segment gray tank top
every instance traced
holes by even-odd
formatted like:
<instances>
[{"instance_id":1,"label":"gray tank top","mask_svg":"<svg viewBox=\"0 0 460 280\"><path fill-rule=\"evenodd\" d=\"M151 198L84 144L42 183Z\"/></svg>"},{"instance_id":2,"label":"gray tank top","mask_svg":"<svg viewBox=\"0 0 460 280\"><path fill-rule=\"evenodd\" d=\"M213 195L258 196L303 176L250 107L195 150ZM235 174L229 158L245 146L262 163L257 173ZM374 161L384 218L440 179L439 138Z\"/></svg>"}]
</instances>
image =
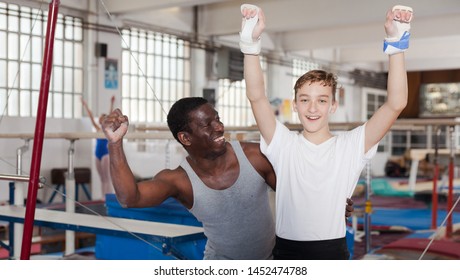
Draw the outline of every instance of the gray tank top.
<instances>
[{"instance_id":1,"label":"gray tank top","mask_svg":"<svg viewBox=\"0 0 460 280\"><path fill-rule=\"evenodd\" d=\"M234 184L225 190L215 190L206 186L193 170L186 159L180 165L187 173L192 185L194 198L193 207L189 210L203 225L204 233L207 238L207 242L203 259L229 259L242 260L246 259L255 260L272 258L272 252L275 242L275 227L268 196L268 186L251 164L245 155L238 141L232 141L231 144L236 154L239 163L240 171L239 176Z\"/></svg>"}]
</instances>

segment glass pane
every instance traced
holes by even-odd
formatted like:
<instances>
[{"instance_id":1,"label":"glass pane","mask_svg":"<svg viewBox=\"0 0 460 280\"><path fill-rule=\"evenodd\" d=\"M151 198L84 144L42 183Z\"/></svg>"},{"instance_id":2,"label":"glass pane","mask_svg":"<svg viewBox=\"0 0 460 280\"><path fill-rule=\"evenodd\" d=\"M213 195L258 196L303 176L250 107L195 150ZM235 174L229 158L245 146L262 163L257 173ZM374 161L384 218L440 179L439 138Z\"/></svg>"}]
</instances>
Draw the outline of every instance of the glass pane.
<instances>
[{"instance_id":1,"label":"glass pane","mask_svg":"<svg viewBox=\"0 0 460 280\"><path fill-rule=\"evenodd\" d=\"M34 62L41 63L43 54L42 47L43 42L41 38L37 37L32 37L31 47L32 51L32 61Z\"/></svg>"},{"instance_id":2,"label":"glass pane","mask_svg":"<svg viewBox=\"0 0 460 280\"><path fill-rule=\"evenodd\" d=\"M33 91L32 94L32 115L34 118L37 114L38 105L39 99L39 92L37 91ZM49 112L49 109L48 110Z\"/></svg>"},{"instance_id":3,"label":"glass pane","mask_svg":"<svg viewBox=\"0 0 460 280\"><path fill-rule=\"evenodd\" d=\"M148 56L147 54L146 63L147 65L146 69L146 73L145 73L147 77L151 77L154 76L154 56L150 54Z\"/></svg>"},{"instance_id":4,"label":"glass pane","mask_svg":"<svg viewBox=\"0 0 460 280\"><path fill-rule=\"evenodd\" d=\"M54 93L52 97L53 101L53 107L52 105L53 111L53 117L60 118L64 117L63 116L62 112L63 106L62 108L63 101L63 97L61 93Z\"/></svg>"},{"instance_id":5,"label":"glass pane","mask_svg":"<svg viewBox=\"0 0 460 280\"><path fill-rule=\"evenodd\" d=\"M42 35L42 31L44 24L43 19L41 19L39 18L38 20L34 22L33 28L32 30L32 34L35 35L41 36Z\"/></svg>"},{"instance_id":6,"label":"glass pane","mask_svg":"<svg viewBox=\"0 0 460 280\"><path fill-rule=\"evenodd\" d=\"M142 34L139 39L139 52L146 52L146 41L145 34Z\"/></svg>"},{"instance_id":7,"label":"glass pane","mask_svg":"<svg viewBox=\"0 0 460 280\"><path fill-rule=\"evenodd\" d=\"M16 90L12 90L9 92L8 103L8 115L11 116L18 116L19 114L19 98L18 91Z\"/></svg>"},{"instance_id":8,"label":"glass pane","mask_svg":"<svg viewBox=\"0 0 460 280\"><path fill-rule=\"evenodd\" d=\"M161 76L162 62L162 58L159 56L155 56L155 67L154 76L157 77Z\"/></svg>"},{"instance_id":9,"label":"glass pane","mask_svg":"<svg viewBox=\"0 0 460 280\"><path fill-rule=\"evenodd\" d=\"M179 80L183 80L184 78L184 59L183 61L182 59L178 61L176 71L176 78Z\"/></svg>"},{"instance_id":10,"label":"glass pane","mask_svg":"<svg viewBox=\"0 0 460 280\"><path fill-rule=\"evenodd\" d=\"M170 92L169 99L172 100L176 100L178 99L177 94L177 85L176 81L172 80L171 82L170 80Z\"/></svg>"},{"instance_id":11,"label":"glass pane","mask_svg":"<svg viewBox=\"0 0 460 280\"><path fill-rule=\"evenodd\" d=\"M63 41L57 40L55 40L54 44L53 63L55 65L63 65L63 56L64 58L63 49ZM66 56L69 56L69 54L66 54Z\"/></svg>"},{"instance_id":12,"label":"glass pane","mask_svg":"<svg viewBox=\"0 0 460 280\"><path fill-rule=\"evenodd\" d=\"M143 76L147 72L146 67L146 55L142 53L140 53L139 56L139 66L140 70L138 70L139 74L139 75Z\"/></svg>"},{"instance_id":13,"label":"glass pane","mask_svg":"<svg viewBox=\"0 0 460 280\"><path fill-rule=\"evenodd\" d=\"M30 64L22 63L21 66L21 72L20 70L21 75L19 76L20 82L20 88L23 89L30 89L31 87L31 82L30 78L31 72L31 66Z\"/></svg>"},{"instance_id":14,"label":"glass pane","mask_svg":"<svg viewBox=\"0 0 460 280\"><path fill-rule=\"evenodd\" d=\"M77 118L81 118L82 116L83 107L81 101L81 99L82 95L73 95L74 113L74 117Z\"/></svg>"},{"instance_id":15,"label":"glass pane","mask_svg":"<svg viewBox=\"0 0 460 280\"><path fill-rule=\"evenodd\" d=\"M64 97L64 118L72 118L73 116L73 95L69 94L65 94Z\"/></svg>"},{"instance_id":16,"label":"glass pane","mask_svg":"<svg viewBox=\"0 0 460 280\"><path fill-rule=\"evenodd\" d=\"M68 40L73 40L74 38L74 34L73 19L70 17L66 17L65 24L65 38Z\"/></svg>"},{"instance_id":17,"label":"glass pane","mask_svg":"<svg viewBox=\"0 0 460 280\"><path fill-rule=\"evenodd\" d=\"M66 41L64 44L64 53L66 54L64 57L64 65L67 66L72 66L73 58L73 43L69 42Z\"/></svg>"},{"instance_id":18,"label":"glass pane","mask_svg":"<svg viewBox=\"0 0 460 280\"><path fill-rule=\"evenodd\" d=\"M53 67L52 79L53 81L52 86L53 84L53 90L55 91L62 92L63 90L63 68L58 66L54 66L56 67Z\"/></svg>"},{"instance_id":19,"label":"glass pane","mask_svg":"<svg viewBox=\"0 0 460 280\"><path fill-rule=\"evenodd\" d=\"M75 44L74 47L74 67L83 67L83 45L81 44Z\"/></svg>"},{"instance_id":20,"label":"glass pane","mask_svg":"<svg viewBox=\"0 0 460 280\"><path fill-rule=\"evenodd\" d=\"M130 111L129 103L129 99L122 99L122 110L125 115L130 116L131 116Z\"/></svg>"},{"instance_id":21,"label":"glass pane","mask_svg":"<svg viewBox=\"0 0 460 280\"><path fill-rule=\"evenodd\" d=\"M137 112L138 110L138 101L136 100L131 100L130 108L131 112ZM130 114L131 118L133 122L137 122L138 120L138 115L136 114Z\"/></svg>"},{"instance_id":22,"label":"glass pane","mask_svg":"<svg viewBox=\"0 0 460 280\"><path fill-rule=\"evenodd\" d=\"M163 47L162 45L163 55L166 56L170 56L170 47L169 43L170 41L168 37L164 37L163 40Z\"/></svg>"},{"instance_id":23,"label":"glass pane","mask_svg":"<svg viewBox=\"0 0 460 280\"><path fill-rule=\"evenodd\" d=\"M83 39L83 33L82 20L78 18L74 18L74 40L78 41L82 41Z\"/></svg>"},{"instance_id":24,"label":"glass pane","mask_svg":"<svg viewBox=\"0 0 460 280\"><path fill-rule=\"evenodd\" d=\"M0 88L0 118L6 115L7 115L7 91L4 89Z\"/></svg>"},{"instance_id":25,"label":"glass pane","mask_svg":"<svg viewBox=\"0 0 460 280\"><path fill-rule=\"evenodd\" d=\"M138 61L138 54L136 53L132 53L132 55L130 61L130 73L135 74L139 73L138 72L138 66L136 61Z\"/></svg>"},{"instance_id":26,"label":"glass pane","mask_svg":"<svg viewBox=\"0 0 460 280\"><path fill-rule=\"evenodd\" d=\"M130 55L129 51L123 51L122 54L122 72L125 73L129 73L130 65Z\"/></svg>"},{"instance_id":27,"label":"glass pane","mask_svg":"<svg viewBox=\"0 0 460 280\"><path fill-rule=\"evenodd\" d=\"M30 91L23 91L25 90L21 91L20 106L20 116L24 117L29 116L30 116L31 95Z\"/></svg>"},{"instance_id":28,"label":"glass pane","mask_svg":"<svg viewBox=\"0 0 460 280\"><path fill-rule=\"evenodd\" d=\"M177 63L178 65L177 59L173 58L171 58L170 64L170 68L171 78L178 78L178 75L177 70L178 72Z\"/></svg>"},{"instance_id":29,"label":"glass pane","mask_svg":"<svg viewBox=\"0 0 460 280\"><path fill-rule=\"evenodd\" d=\"M190 61L186 60L188 61L184 61L184 80L189 81L190 79Z\"/></svg>"},{"instance_id":30,"label":"glass pane","mask_svg":"<svg viewBox=\"0 0 460 280\"><path fill-rule=\"evenodd\" d=\"M72 69L66 68L64 70L64 92L71 93L73 92L73 73Z\"/></svg>"},{"instance_id":31,"label":"glass pane","mask_svg":"<svg viewBox=\"0 0 460 280\"><path fill-rule=\"evenodd\" d=\"M19 30L19 20L17 16L17 13L10 13L10 16L8 18L8 30L11 32L18 32Z\"/></svg>"},{"instance_id":32,"label":"glass pane","mask_svg":"<svg viewBox=\"0 0 460 280\"><path fill-rule=\"evenodd\" d=\"M143 81L146 79L141 78L143 79L139 79L138 83L140 84L138 86L139 90L139 98L145 99L146 97L146 91L147 83Z\"/></svg>"},{"instance_id":33,"label":"glass pane","mask_svg":"<svg viewBox=\"0 0 460 280\"><path fill-rule=\"evenodd\" d=\"M33 64L32 67L32 89L38 90L40 89L41 77L41 69L42 71L41 65L35 64Z\"/></svg>"},{"instance_id":34,"label":"glass pane","mask_svg":"<svg viewBox=\"0 0 460 280\"><path fill-rule=\"evenodd\" d=\"M147 101L147 117L146 121L149 122L154 122L154 116L153 111L154 105L154 101Z\"/></svg>"},{"instance_id":35,"label":"glass pane","mask_svg":"<svg viewBox=\"0 0 460 280\"><path fill-rule=\"evenodd\" d=\"M31 61L31 60L30 53L31 55L30 48L30 37L25 35L21 35L20 40L20 49L21 61L26 62ZM1 42L0 44L1 46Z\"/></svg>"},{"instance_id":36,"label":"glass pane","mask_svg":"<svg viewBox=\"0 0 460 280\"><path fill-rule=\"evenodd\" d=\"M20 27L21 33L26 34L30 34L31 30L31 26L32 26L30 18L26 17L22 17L20 20Z\"/></svg>"},{"instance_id":37,"label":"glass pane","mask_svg":"<svg viewBox=\"0 0 460 280\"><path fill-rule=\"evenodd\" d=\"M19 38L17 34L13 33L9 33L8 36L8 58L11 59L19 59L19 52L18 54L19 46Z\"/></svg>"},{"instance_id":38,"label":"glass pane","mask_svg":"<svg viewBox=\"0 0 460 280\"><path fill-rule=\"evenodd\" d=\"M137 98L138 96L138 80L136 76L132 76L130 80L130 97L133 98Z\"/></svg>"},{"instance_id":39,"label":"glass pane","mask_svg":"<svg viewBox=\"0 0 460 280\"><path fill-rule=\"evenodd\" d=\"M7 58L7 54L6 41L7 43L6 36L6 32L0 31L0 58L4 59Z\"/></svg>"},{"instance_id":40,"label":"glass pane","mask_svg":"<svg viewBox=\"0 0 460 280\"><path fill-rule=\"evenodd\" d=\"M5 14L1 13L0 16L0 29L2 30L6 30L7 28L7 23L6 25L7 18Z\"/></svg>"},{"instance_id":41,"label":"glass pane","mask_svg":"<svg viewBox=\"0 0 460 280\"><path fill-rule=\"evenodd\" d=\"M74 72L74 89L73 93L77 93L79 94L83 93L83 71L80 69L75 69Z\"/></svg>"},{"instance_id":42,"label":"glass pane","mask_svg":"<svg viewBox=\"0 0 460 280\"><path fill-rule=\"evenodd\" d=\"M0 73L6 73L7 71L6 65L7 65L6 61L2 60L0 60ZM7 85L7 76L5 75L0 75L0 87L6 87Z\"/></svg>"},{"instance_id":43,"label":"glass pane","mask_svg":"<svg viewBox=\"0 0 460 280\"><path fill-rule=\"evenodd\" d=\"M130 79L128 75L123 75L122 78L122 97L129 97Z\"/></svg>"},{"instance_id":44,"label":"glass pane","mask_svg":"<svg viewBox=\"0 0 460 280\"><path fill-rule=\"evenodd\" d=\"M18 83L17 79L18 75L18 71L19 71L18 67L18 63L13 61L9 61L8 64L8 87L13 88L13 87L17 87Z\"/></svg>"},{"instance_id":45,"label":"glass pane","mask_svg":"<svg viewBox=\"0 0 460 280\"><path fill-rule=\"evenodd\" d=\"M166 79L170 78L170 59L168 57L164 57L163 60L163 69L162 73L163 73L162 75L164 79Z\"/></svg>"},{"instance_id":46,"label":"glass pane","mask_svg":"<svg viewBox=\"0 0 460 280\"><path fill-rule=\"evenodd\" d=\"M64 27L61 21L57 22L55 30L55 39L63 40L64 38Z\"/></svg>"},{"instance_id":47,"label":"glass pane","mask_svg":"<svg viewBox=\"0 0 460 280\"><path fill-rule=\"evenodd\" d=\"M135 52L138 51L138 39L137 35L139 35L135 32L134 31L131 35L130 40L131 38L130 43L130 50Z\"/></svg>"}]
</instances>

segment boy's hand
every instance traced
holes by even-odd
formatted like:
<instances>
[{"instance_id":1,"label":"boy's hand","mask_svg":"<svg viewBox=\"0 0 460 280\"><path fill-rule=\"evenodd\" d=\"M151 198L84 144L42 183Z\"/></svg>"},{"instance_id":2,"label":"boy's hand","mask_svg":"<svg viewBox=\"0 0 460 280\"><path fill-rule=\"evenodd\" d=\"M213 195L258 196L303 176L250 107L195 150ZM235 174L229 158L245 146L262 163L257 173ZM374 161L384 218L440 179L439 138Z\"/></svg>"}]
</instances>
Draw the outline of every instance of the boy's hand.
<instances>
[{"instance_id":1,"label":"boy's hand","mask_svg":"<svg viewBox=\"0 0 460 280\"><path fill-rule=\"evenodd\" d=\"M242 28L240 34L240 47L242 52L246 54L250 54L257 55L260 53L261 45L260 37L265 27L265 20L263 12L259 7L252 5L248 4L244 4L241 6L242 22Z\"/></svg>"},{"instance_id":2,"label":"boy's hand","mask_svg":"<svg viewBox=\"0 0 460 280\"><path fill-rule=\"evenodd\" d=\"M410 29L410 22L413 17L413 12L412 8L404 6L397 5L387 12L385 24L384 25L387 36L384 41L384 52L390 55L398 53L403 52L409 47Z\"/></svg>"}]
</instances>

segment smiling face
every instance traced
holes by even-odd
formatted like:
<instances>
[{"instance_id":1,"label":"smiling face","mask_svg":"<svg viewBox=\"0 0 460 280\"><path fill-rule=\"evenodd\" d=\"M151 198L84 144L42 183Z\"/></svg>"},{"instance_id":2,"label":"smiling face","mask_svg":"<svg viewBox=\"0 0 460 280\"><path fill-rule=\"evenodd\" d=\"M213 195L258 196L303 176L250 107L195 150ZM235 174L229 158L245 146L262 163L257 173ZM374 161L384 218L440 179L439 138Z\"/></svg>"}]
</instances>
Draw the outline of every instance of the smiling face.
<instances>
[{"instance_id":1,"label":"smiling face","mask_svg":"<svg viewBox=\"0 0 460 280\"><path fill-rule=\"evenodd\" d=\"M322 142L330 137L328 122L329 122L329 115L335 112L337 106L335 100L333 99L332 88L331 86L327 86L322 82L313 82L311 83L306 83L297 91L294 106L294 111L298 113L298 116L303 126L304 132L304 136L308 139L314 142Z\"/></svg>"},{"instance_id":2,"label":"smiling face","mask_svg":"<svg viewBox=\"0 0 460 280\"><path fill-rule=\"evenodd\" d=\"M200 153L203 157L210 158L215 158L225 153L226 149L226 141L224 137L224 126L220 119L218 113L211 104L207 103L188 113L189 118L188 129L179 133L179 138L189 153Z\"/></svg>"}]
</instances>

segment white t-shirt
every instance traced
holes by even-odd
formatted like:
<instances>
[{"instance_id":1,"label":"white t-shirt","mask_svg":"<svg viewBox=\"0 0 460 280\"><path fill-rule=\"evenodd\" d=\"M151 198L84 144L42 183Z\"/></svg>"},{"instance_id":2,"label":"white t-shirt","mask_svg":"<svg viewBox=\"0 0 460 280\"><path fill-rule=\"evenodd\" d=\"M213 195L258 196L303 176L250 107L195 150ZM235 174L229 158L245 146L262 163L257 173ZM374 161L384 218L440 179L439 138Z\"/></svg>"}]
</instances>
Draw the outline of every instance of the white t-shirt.
<instances>
[{"instance_id":1,"label":"white t-shirt","mask_svg":"<svg viewBox=\"0 0 460 280\"><path fill-rule=\"evenodd\" d=\"M365 124L354 129L337 135L318 145L309 142L301 133L292 131L277 120L275 133L271 142L268 146L262 137L261 142L261 150L267 157L273 166L277 177L276 198L276 234L281 238L300 241L325 240L345 237L346 232L345 215L346 198L351 197L365 164L376 154L378 143L364 154Z\"/></svg>"}]
</instances>

